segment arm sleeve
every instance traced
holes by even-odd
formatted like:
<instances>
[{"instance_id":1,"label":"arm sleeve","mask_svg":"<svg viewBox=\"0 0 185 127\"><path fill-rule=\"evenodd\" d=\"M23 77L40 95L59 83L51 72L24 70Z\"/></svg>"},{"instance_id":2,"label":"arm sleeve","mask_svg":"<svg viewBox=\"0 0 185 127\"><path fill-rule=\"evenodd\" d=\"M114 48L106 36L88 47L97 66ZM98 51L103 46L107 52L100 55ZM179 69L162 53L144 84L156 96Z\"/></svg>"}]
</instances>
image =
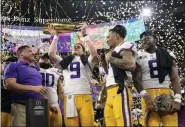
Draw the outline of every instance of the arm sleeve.
<instances>
[{"instance_id":1,"label":"arm sleeve","mask_svg":"<svg viewBox=\"0 0 185 127\"><path fill-rule=\"evenodd\" d=\"M10 63L6 68L4 74L5 79L10 78L17 78L17 64L15 63Z\"/></svg>"},{"instance_id":2,"label":"arm sleeve","mask_svg":"<svg viewBox=\"0 0 185 127\"><path fill-rule=\"evenodd\" d=\"M96 63L91 62L93 61L93 56L91 54L88 58L88 63L90 64L91 68L93 68L95 64Z\"/></svg>"},{"instance_id":3,"label":"arm sleeve","mask_svg":"<svg viewBox=\"0 0 185 127\"><path fill-rule=\"evenodd\" d=\"M121 45L121 49L120 52L123 50L131 50L134 54L135 56L137 54L137 50L136 45L134 42L125 42Z\"/></svg>"}]
</instances>

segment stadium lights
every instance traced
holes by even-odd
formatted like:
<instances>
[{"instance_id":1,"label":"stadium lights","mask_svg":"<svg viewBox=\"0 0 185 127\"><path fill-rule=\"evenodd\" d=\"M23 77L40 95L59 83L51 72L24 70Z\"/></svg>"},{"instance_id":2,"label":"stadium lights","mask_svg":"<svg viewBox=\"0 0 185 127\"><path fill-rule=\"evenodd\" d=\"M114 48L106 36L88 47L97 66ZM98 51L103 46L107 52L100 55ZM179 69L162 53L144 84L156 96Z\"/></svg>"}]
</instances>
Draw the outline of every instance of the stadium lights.
<instances>
[{"instance_id":1,"label":"stadium lights","mask_svg":"<svg viewBox=\"0 0 185 127\"><path fill-rule=\"evenodd\" d=\"M150 8L143 8L141 12L141 16L146 17L147 17L151 16L152 12Z\"/></svg>"}]
</instances>

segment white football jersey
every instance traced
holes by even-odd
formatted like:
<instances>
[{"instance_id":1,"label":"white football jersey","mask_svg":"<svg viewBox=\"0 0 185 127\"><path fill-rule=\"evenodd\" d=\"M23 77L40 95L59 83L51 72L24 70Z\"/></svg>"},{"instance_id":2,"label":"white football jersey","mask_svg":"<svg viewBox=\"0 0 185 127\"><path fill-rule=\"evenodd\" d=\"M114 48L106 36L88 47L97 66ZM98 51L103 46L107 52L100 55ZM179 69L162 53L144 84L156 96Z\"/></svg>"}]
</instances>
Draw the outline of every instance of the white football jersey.
<instances>
[{"instance_id":1,"label":"white football jersey","mask_svg":"<svg viewBox=\"0 0 185 127\"><path fill-rule=\"evenodd\" d=\"M40 68L40 72L42 76L42 85L48 88L48 91L46 95L51 105L55 106L59 106L58 103L58 96L57 91L58 81L61 75L58 71L58 69L57 68L53 68L45 69Z\"/></svg>"},{"instance_id":2,"label":"white football jersey","mask_svg":"<svg viewBox=\"0 0 185 127\"><path fill-rule=\"evenodd\" d=\"M88 65L86 63L85 67L81 61L81 60L80 56L75 56L75 57L71 63L68 67L68 68L63 70L64 81L64 94L66 95L83 94L91 94L90 89L89 82L90 80L91 70L90 70ZM90 65L92 69L94 65L92 62L93 59L92 56L89 56L88 59Z\"/></svg>"},{"instance_id":3,"label":"white football jersey","mask_svg":"<svg viewBox=\"0 0 185 127\"><path fill-rule=\"evenodd\" d=\"M116 51L114 52L118 53L122 50L124 49L133 51L134 55L134 60L137 53L137 51L136 44L131 42L125 41L127 42L121 43L123 44L116 46L118 47L115 47L113 51ZM115 80L112 67L111 66L109 62L108 67L108 74L106 78L106 87L117 84L115 81Z\"/></svg>"},{"instance_id":4,"label":"white football jersey","mask_svg":"<svg viewBox=\"0 0 185 127\"><path fill-rule=\"evenodd\" d=\"M137 62L141 67L142 71L142 82L144 89L155 88L169 88L169 83L170 79L168 75L165 78L164 82L160 84L159 82L158 75L157 66L157 62L156 53L151 53L153 54L143 51L138 51Z\"/></svg>"}]
</instances>

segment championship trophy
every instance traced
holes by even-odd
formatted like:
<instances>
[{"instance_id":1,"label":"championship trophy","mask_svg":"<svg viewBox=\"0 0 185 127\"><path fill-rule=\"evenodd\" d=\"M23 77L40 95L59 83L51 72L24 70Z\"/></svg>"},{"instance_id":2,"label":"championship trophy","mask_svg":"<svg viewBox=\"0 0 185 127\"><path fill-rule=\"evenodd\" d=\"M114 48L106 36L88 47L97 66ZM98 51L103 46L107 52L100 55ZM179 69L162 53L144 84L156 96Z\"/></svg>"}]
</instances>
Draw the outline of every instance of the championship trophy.
<instances>
[{"instance_id":1,"label":"championship trophy","mask_svg":"<svg viewBox=\"0 0 185 127\"><path fill-rule=\"evenodd\" d=\"M76 26L80 23L76 22L49 22L51 23L46 23L44 27L43 32L45 34L50 34L48 28L49 25L53 25L59 34L60 33L68 33L72 32L79 31L77 27Z\"/></svg>"}]
</instances>

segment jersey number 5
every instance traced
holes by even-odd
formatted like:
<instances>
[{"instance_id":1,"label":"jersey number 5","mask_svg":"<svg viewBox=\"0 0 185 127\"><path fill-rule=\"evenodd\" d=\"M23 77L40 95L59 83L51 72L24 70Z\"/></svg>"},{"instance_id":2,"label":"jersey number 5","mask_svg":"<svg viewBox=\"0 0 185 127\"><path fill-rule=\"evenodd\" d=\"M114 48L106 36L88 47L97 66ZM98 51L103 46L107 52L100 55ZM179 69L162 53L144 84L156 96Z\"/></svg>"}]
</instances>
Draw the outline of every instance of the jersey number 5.
<instances>
[{"instance_id":1,"label":"jersey number 5","mask_svg":"<svg viewBox=\"0 0 185 127\"><path fill-rule=\"evenodd\" d=\"M54 74L46 73L41 73L42 77L42 85L45 86L49 87L53 87L54 83L54 79L55 81L54 77L55 79Z\"/></svg>"},{"instance_id":2,"label":"jersey number 5","mask_svg":"<svg viewBox=\"0 0 185 127\"><path fill-rule=\"evenodd\" d=\"M70 64L70 70L71 72L75 72L75 74L72 74L71 77L70 75L71 79L77 78L80 78L80 62L74 62Z\"/></svg>"},{"instance_id":3,"label":"jersey number 5","mask_svg":"<svg viewBox=\"0 0 185 127\"><path fill-rule=\"evenodd\" d=\"M150 77L153 78L158 78L158 72L157 65L157 61L155 60L150 60L149 62L148 60L148 64L150 69ZM157 66L154 66L155 65Z\"/></svg>"}]
</instances>

